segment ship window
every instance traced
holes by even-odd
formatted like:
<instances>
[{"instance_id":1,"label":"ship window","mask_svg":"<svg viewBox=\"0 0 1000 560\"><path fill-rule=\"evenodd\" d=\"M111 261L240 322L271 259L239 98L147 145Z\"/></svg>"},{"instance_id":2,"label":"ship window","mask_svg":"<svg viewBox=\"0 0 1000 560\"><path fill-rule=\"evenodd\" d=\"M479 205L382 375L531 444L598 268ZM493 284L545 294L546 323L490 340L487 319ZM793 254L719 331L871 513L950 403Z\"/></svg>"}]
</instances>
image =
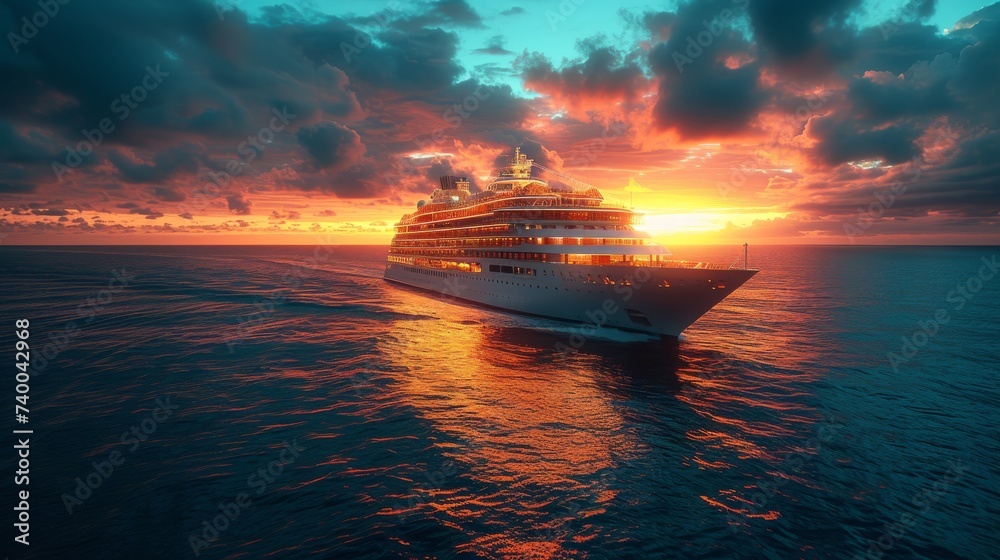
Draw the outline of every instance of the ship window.
<instances>
[{"instance_id":1,"label":"ship window","mask_svg":"<svg viewBox=\"0 0 1000 560\"><path fill-rule=\"evenodd\" d=\"M500 265L494 265L489 265L489 271L492 272L498 272L502 271L499 269L501 269Z\"/></svg>"},{"instance_id":2,"label":"ship window","mask_svg":"<svg viewBox=\"0 0 1000 560\"><path fill-rule=\"evenodd\" d=\"M501 272L504 273L512 273L513 271L512 267L504 265L505 266L501 266Z\"/></svg>"}]
</instances>

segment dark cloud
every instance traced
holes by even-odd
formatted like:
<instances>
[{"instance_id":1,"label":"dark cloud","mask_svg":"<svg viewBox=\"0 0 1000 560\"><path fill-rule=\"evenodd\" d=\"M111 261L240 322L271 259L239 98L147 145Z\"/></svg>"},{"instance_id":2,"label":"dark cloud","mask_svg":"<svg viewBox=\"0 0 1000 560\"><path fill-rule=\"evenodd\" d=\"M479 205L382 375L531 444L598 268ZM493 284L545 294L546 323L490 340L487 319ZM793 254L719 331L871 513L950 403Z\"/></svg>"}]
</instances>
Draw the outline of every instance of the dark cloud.
<instances>
[{"instance_id":1,"label":"dark cloud","mask_svg":"<svg viewBox=\"0 0 1000 560\"><path fill-rule=\"evenodd\" d=\"M909 16L920 20L928 18L933 15L935 8L935 4L936 0L909 0L903 9L903 13Z\"/></svg>"},{"instance_id":2,"label":"dark cloud","mask_svg":"<svg viewBox=\"0 0 1000 560\"><path fill-rule=\"evenodd\" d=\"M984 7L958 20L952 29L952 31L971 28L982 21L1000 21L1000 2Z\"/></svg>"},{"instance_id":3,"label":"dark cloud","mask_svg":"<svg viewBox=\"0 0 1000 560\"><path fill-rule=\"evenodd\" d=\"M482 19L474 9L464 0L437 0L421 10L418 14L396 18L391 21L391 26L405 30L410 30L431 27L449 26L460 27L483 27Z\"/></svg>"},{"instance_id":4,"label":"dark cloud","mask_svg":"<svg viewBox=\"0 0 1000 560\"><path fill-rule=\"evenodd\" d=\"M46 163L55 159L55 153L47 148L43 143L44 141L40 138L25 137L15 131L9 122L0 121L0 162L21 164Z\"/></svg>"},{"instance_id":5,"label":"dark cloud","mask_svg":"<svg viewBox=\"0 0 1000 560\"><path fill-rule=\"evenodd\" d=\"M456 169L453 164L452 158L434 158L426 171L425 176L428 185L438 185L440 176L454 176L465 177L470 183L470 191L474 192L478 192L479 188L477 182L475 170L469 169Z\"/></svg>"},{"instance_id":6,"label":"dark cloud","mask_svg":"<svg viewBox=\"0 0 1000 560\"><path fill-rule=\"evenodd\" d=\"M34 185L20 184L5 182L0 182L0 193L13 194L17 193L20 194L29 193L33 191L35 187Z\"/></svg>"},{"instance_id":7,"label":"dark cloud","mask_svg":"<svg viewBox=\"0 0 1000 560\"><path fill-rule=\"evenodd\" d=\"M437 91L453 83L463 70L456 60L458 35L438 28L403 31L396 29L385 29L375 34L380 44L371 44L371 35L350 26L340 19L332 18L326 23L289 30L291 43L316 65L329 64L342 69L350 79L364 85L364 89L375 90L396 95L420 91L424 92Z\"/></svg>"},{"instance_id":8,"label":"dark cloud","mask_svg":"<svg viewBox=\"0 0 1000 560\"><path fill-rule=\"evenodd\" d=\"M838 68L838 74L846 77L864 74L867 71L886 71L896 75L907 72L913 65L923 61L931 61L940 55L949 54L956 60L962 50L969 42L958 36L941 34L940 30L929 24L911 21L905 22L885 23L851 32L855 45L853 49L854 56Z\"/></svg>"},{"instance_id":9,"label":"dark cloud","mask_svg":"<svg viewBox=\"0 0 1000 560\"><path fill-rule=\"evenodd\" d=\"M510 16L519 15L527 12L521 7L513 7L508 9L501 12L500 13L501 16Z\"/></svg>"},{"instance_id":10,"label":"dark cloud","mask_svg":"<svg viewBox=\"0 0 1000 560\"><path fill-rule=\"evenodd\" d=\"M153 194L159 201L168 202L181 202L187 199L187 195L178 188L174 188L165 186L158 186L153 188Z\"/></svg>"},{"instance_id":11,"label":"dark cloud","mask_svg":"<svg viewBox=\"0 0 1000 560\"><path fill-rule=\"evenodd\" d=\"M492 83L502 82L513 78L518 75L514 69L509 64L491 63L479 64L474 67L474 75L482 77L486 81Z\"/></svg>"},{"instance_id":12,"label":"dark cloud","mask_svg":"<svg viewBox=\"0 0 1000 560\"><path fill-rule=\"evenodd\" d=\"M892 126L870 130L859 129L854 123L830 118L812 119L806 129L806 134L818 142L813 151L814 156L827 165L837 165L853 161L878 159L888 164L897 164L910 160L920 154L915 142L923 131L905 126Z\"/></svg>"},{"instance_id":13,"label":"dark cloud","mask_svg":"<svg viewBox=\"0 0 1000 560\"><path fill-rule=\"evenodd\" d=\"M245 196L238 194L226 196L226 198L228 205L228 209L232 212L242 215L247 215L251 213L253 203Z\"/></svg>"},{"instance_id":14,"label":"dark cloud","mask_svg":"<svg viewBox=\"0 0 1000 560\"><path fill-rule=\"evenodd\" d=\"M1000 112L996 101L1000 98L1000 74L997 70L997 62L1000 58L1000 21L981 21L972 30L979 41L962 49L957 66L957 75L952 83L959 98L970 106L971 111L979 120L994 128L1000 126Z\"/></svg>"},{"instance_id":15,"label":"dark cloud","mask_svg":"<svg viewBox=\"0 0 1000 560\"><path fill-rule=\"evenodd\" d=\"M287 213L283 213L278 211L273 211L268 218L270 220L299 219L302 215L297 211L288 211Z\"/></svg>"},{"instance_id":16,"label":"dark cloud","mask_svg":"<svg viewBox=\"0 0 1000 560\"><path fill-rule=\"evenodd\" d=\"M65 209L51 208L46 208L44 209L35 209L31 210L31 214L42 216L65 216L71 213Z\"/></svg>"},{"instance_id":17,"label":"dark cloud","mask_svg":"<svg viewBox=\"0 0 1000 560\"><path fill-rule=\"evenodd\" d=\"M678 15L672 12L646 12L640 17L633 16L626 14L628 18L629 23L636 26L640 25L644 28L656 39L663 41L669 38L674 23Z\"/></svg>"},{"instance_id":18,"label":"dark cloud","mask_svg":"<svg viewBox=\"0 0 1000 560\"><path fill-rule=\"evenodd\" d=\"M853 30L846 22L851 13L860 6L862 0L818 0L807 2L788 2L784 0L737 0L733 3L742 6L749 12L754 38L758 46L781 68L800 74L812 74L828 70L838 63L848 60L854 53Z\"/></svg>"},{"instance_id":19,"label":"dark cloud","mask_svg":"<svg viewBox=\"0 0 1000 560\"><path fill-rule=\"evenodd\" d=\"M154 155L151 163L137 163L120 151L114 150L108 153L109 159L119 172L119 178L128 183L160 183L180 174L195 175L198 171L199 165L194 146L188 144L184 146L165 150Z\"/></svg>"},{"instance_id":20,"label":"dark cloud","mask_svg":"<svg viewBox=\"0 0 1000 560\"><path fill-rule=\"evenodd\" d=\"M654 108L654 116L657 125L663 128L674 128L683 138L702 138L735 135L745 131L753 118L757 115L767 98L766 94L760 87L758 69L752 65L734 69L720 67L698 74L698 78L682 78L672 82L665 80L660 84L658 100Z\"/></svg>"},{"instance_id":21,"label":"dark cloud","mask_svg":"<svg viewBox=\"0 0 1000 560\"><path fill-rule=\"evenodd\" d=\"M515 53L504 48L505 39L502 35L498 35L491 38L485 47L473 50L473 52L478 54L499 55L510 55Z\"/></svg>"},{"instance_id":22,"label":"dark cloud","mask_svg":"<svg viewBox=\"0 0 1000 560\"><path fill-rule=\"evenodd\" d=\"M927 84L916 84L908 83L903 80L891 79L881 83L863 78L851 80L847 90L847 100L853 107L857 116L876 123L889 121L905 117L935 115L949 112L958 105L953 97L946 80L937 79Z\"/></svg>"},{"instance_id":23,"label":"dark cloud","mask_svg":"<svg viewBox=\"0 0 1000 560\"><path fill-rule=\"evenodd\" d=\"M845 66L843 73L850 72L843 105L837 107L842 119L847 115L867 126L898 124L914 128L930 126L936 119L947 117L951 123L968 128L1000 126L1000 114L996 109L995 99L1000 95L1000 75L991 69L1000 55L1000 24L986 19L978 19L975 26L942 36L933 27L917 23L901 24L894 33L884 36L873 28L862 32L857 39L864 51L872 53L870 57L853 61ZM920 5L913 8L919 15Z\"/></svg>"},{"instance_id":24,"label":"dark cloud","mask_svg":"<svg viewBox=\"0 0 1000 560\"><path fill-rule=\"evenodd\" d=\"M147 207L138 207L134 208L130 211L130 214L136 214L145 216L148 219L157 219L165 214Z\"/></svg>"},{"instance_id":25,"label":"dark cloud","mask_svg":"<svg viewBox=\"0 0 1000 560\"><path fill-rule=\"evenodd\" d=\"M168 201L182 200L183 190L166 185L198 173L201 165L219 171L235 157L250 165L244 175L257 175L256 162L286 155L297 148L296 130L333 117L348 123L365 117L349 74L365 80L365 90L406 91L406 79L413 79L416 91L424 92L433 79L437 88L450 85L461 69L453 60L457 38L441 30L420 30L405 34L386 30L383 44L366 49L370 64L349 64L340 48L341 41L352 41L358 30L335 18L308 22L288 12L276 26L249 23L240 11L231 11L220 21L211 2L200 0L149 0L138 5L118 0L98 0L71 18L55 18L46 26L46 33L23 46L20 53L0 52L0 69L5 76L0 113L0 176L7 178L8 193L26 192L52 181L51 161L64 161L67 147L88 139L83 130L100 146L66 175L87 189L109 188L108 179L119 179L127 185L156 184L158 198ZM284 109L295 115L291 123L279 123L282 131L266 130L273 122L272 109ZM445 15L461 21L460 7L446 1L435 8ZM248 148L245 139L263 129L266 149ZM2 6L0 19L16 21L23 10ZM116 175L110 178L99 164L108 161ZM84 45L89 56L65 56ZM112 131L99 131L102 122ZM328 43L310 39L323 36Z\"/></svg>"},{"instance_id":26,"label":"dark cloud","mask_svg":"<svg viewBox=\"0 0 1000 560\"><path fill-rule=\"evenodd\" d=\"M652 71L659 77L658 93L653 111L654 124L661 129L674 129L683 138L725 137L745 132L770 96L760 84L761 64L755 61L736 66L729 64L730 57L754 56L756 48L744 38L738 24L745 19L745 3L739 0L734 2L717 1L685 4L669 17L658 15L647 16L647 22L669 22L670 30L668 39L655 45L649 52L648 61Z\"/></svg>"},{"instance_id":27,"label":"dark cloud","mask_svg":"<svg viewBox=\"0 0 1000 560\"><path fill-rule=\"evenodd\" d=\"M899 220L925 218L931 215L947 216L953 226L972 227L993 222L1000 213L1000 191L997 187L996 177L1000 176L1000 163L995 154L1000 153L1000 132L989 132L955 145L953 153L937 159L916 161L891 168L882 167L861 171L849 166L840 167L824 181L810 185L811 196L793 203L791 209L817 214L849 217L851 224L856 219L858 206L865 208L875 200L873 192L888 192L890 188L896 189L889 208L885 211L888 219Z\"/></svg>"},{"instance_id":28,"label":"dark cloud","mask_svg":"<svg viewBox=\"0 0 1000 560\"><path fill-rule=\"evenodd\" d=\"M570 101L591 100L598 101L612 99L631 100L642 94L647 80L636 60L626 58L624 54L613 48L601 45L585 44L586 56L582 60L563 65L557 70L544 55L536 53L519 57L515 64L521 71L526 87L544 93L561 100L565 99Z\"/></svg>"},{"instance_id":29,"label":"dark cloud","mask_svg":"<svg viewBox=\"0 0 1000 560\"><path fill-rule=\"evenodd\" d=\"M323 169L343 170L353 165L365 153L365 146L356 132L338 123L328 122L318 124L312 127L302 127L297 134L297 138L300 145L304 147L317 167Z\"/></svg>"}]
</instances>

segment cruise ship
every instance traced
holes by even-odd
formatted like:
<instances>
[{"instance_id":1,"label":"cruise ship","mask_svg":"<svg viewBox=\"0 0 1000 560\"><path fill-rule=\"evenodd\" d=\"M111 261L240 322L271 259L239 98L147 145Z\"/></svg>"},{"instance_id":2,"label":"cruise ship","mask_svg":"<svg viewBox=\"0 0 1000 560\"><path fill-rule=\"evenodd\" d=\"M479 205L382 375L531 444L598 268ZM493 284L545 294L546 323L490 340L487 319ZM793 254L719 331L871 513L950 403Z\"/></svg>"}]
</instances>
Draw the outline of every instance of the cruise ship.
<instances>
[{"instance_id":1,"label":"cruise ship","mask_svg":"<svg viewBox=\"0 0 1000 560\"><path fill-rule=\"evenodd\" d=\"M420 201L414 213L405 215L397 224L387 257L384 279L453 298L499 309L575 322L587 328L612 328L675 337L759 271L746 268L745 245L743 267L672 260L670 252L637 227L642 216L625 205L608 202L595 187L566 187L561 180L550 183L532 175L533 170L549 171L516 149L510 163L480 192L472 193L467 177L443 176L429 201Z\"/></svg>"}]
</instances>

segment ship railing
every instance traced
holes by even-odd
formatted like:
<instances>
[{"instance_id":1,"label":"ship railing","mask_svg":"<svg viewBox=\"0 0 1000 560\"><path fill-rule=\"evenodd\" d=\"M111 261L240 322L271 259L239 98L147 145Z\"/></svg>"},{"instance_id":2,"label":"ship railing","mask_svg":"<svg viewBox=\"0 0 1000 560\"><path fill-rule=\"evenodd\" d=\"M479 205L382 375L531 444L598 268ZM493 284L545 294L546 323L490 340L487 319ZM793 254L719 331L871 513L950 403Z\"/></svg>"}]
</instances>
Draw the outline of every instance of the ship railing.
<instances>
[{"instance_id":1,"label":"ship railing","mask_svg":"<svg viewBox=\"0 0 1000 560\"><path fill-rule=\"evenodd\" d=\"M727 270L733 267L721 264L694 261L674 260L662 260L660 261L653 261L650 265L657 268L675 268L698 269ZM640 266L645 266L645 263L641 263Z\"/></svg>"},{"instance_id":2,"label":"ship railing","mask_svg":"<svg viewBox=\"0 0 1000 560\"><path fill-rule=\"evenodd\" d=\"M623 204L573 196L568 196L564 193L546 193L561 195L555 200L555 204L551 204L552 199L541 195L526 195L522 193L504 193L498 196L486 197L479 199L468 199L460 203L455 203L440 209L434 209L434 212L446 211L451 213L436 219L458 219L484 213L485 210L473 210L473 207L484 204L505 203L509 200L520 200L505 207L495 208L487 207L485 211L493 211L506 208L534 208L539 207L593 209L615 209L628 210L627 206ZM406 214L396 225L405 225L416 224L434 220L419 220L418 218L431 215L426 211L422 213ZM592 200L594 205L579 204L574 201Z\"/></svg>"},{"instance_id":3,"label":"ship railing","mask_svg":"<svg viewBox=\"0 0 1000 560\"><path fill-rule=\"evenodd\" d=\"M709 270L727 270L733 268L722 264L693 261L671 260L651 261L635 259L626 261L615 261L604 263L599 263L605 266L618 266L639 267L662 268L704 269Z\"/></svg>"},{"instance_id":4,"label":"ship railing","mask_svg":"<svg viewBox=\"0 0 1000 560\"><path fill-rule=\"evenodd\" d=\"M610 202L606 199L601 202L600 207L605 208L622 209L627 210L632 209L628 205L620 202Z\"/></svg>"}]
</instances>

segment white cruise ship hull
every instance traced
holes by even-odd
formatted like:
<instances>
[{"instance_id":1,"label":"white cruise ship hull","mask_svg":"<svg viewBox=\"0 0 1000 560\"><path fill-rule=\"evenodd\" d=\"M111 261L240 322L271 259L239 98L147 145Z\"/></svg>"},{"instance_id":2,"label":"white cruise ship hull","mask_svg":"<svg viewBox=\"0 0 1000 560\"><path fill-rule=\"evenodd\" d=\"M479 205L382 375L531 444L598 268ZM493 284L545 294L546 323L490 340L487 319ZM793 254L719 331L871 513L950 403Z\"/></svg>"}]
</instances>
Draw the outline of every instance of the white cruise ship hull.
<instances>
[{"instance_id":1,"label":"white cruise ship hull","mask_svg":"<svg viewBox=\"0 0 1000 560\"><path fill-rule=\"evenodd\" d=\"M399 263L387 263L384 279L440 294L445 297L521 313L570 321L579 325L582 331L598 326L676 337L686 328L752 277L758 271L741 269L608 266L478 259L483 264L480 272L435 269ZM503 271L490 271L502 267Z\"/></svg>"}]
</instances>

